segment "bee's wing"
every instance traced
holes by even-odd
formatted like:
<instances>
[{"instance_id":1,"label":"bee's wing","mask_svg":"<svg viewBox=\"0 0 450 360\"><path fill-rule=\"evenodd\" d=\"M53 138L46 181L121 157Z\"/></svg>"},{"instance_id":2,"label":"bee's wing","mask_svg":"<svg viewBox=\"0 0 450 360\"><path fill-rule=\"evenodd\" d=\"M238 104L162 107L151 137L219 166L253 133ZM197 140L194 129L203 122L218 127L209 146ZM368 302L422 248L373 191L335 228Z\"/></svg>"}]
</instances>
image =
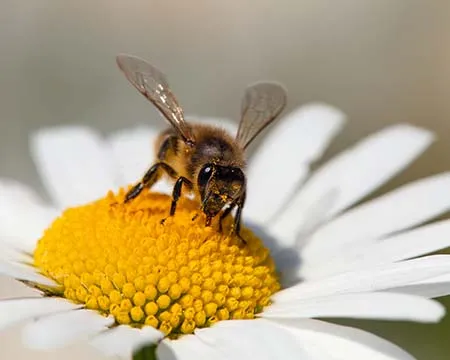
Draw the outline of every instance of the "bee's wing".
<instances>
[{"instance_id":1,"label":"bee's wing","mask_svg":"<svg viewBox=\"0 0 450 360\"><path fill-rule=\"evenodd\" d=\"M184 141L188 143L194 143L194 138L189 125L185 122L183 111L181 107L178 103L174 95L171 91L167 81L165 75L156 68L142 59L131 55L122 54L117 56L116 60L119 67L133 86L157 107L164 116L177 131Z\"/></svg>"},{"instance_id":2,"label":"bee's wing","mask_svg":"<svg viewBox=\"0 0 450 360\"><path fill-rule=\"evenodd\" d=\"M268 82L254 84L247 88L242 102L241 119L238 131L236 138L240 145L245 149L259 133L279 115L286 105L286 91L282 86L276 83Z\"/></svg>"}]
</instances>

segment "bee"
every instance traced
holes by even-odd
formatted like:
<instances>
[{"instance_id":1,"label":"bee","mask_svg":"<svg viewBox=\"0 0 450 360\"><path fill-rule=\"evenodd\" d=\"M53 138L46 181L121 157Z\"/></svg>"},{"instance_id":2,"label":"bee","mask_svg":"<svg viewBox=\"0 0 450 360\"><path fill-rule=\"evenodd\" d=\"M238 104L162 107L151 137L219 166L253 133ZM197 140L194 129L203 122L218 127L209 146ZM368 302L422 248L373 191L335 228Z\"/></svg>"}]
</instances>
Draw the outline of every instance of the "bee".
<instances>
[{"instance_id":1,"label":"bee","mask_svg":"<svg viewBox=\"0 0 450 360\"><path fill-rule=\"evenodd\" d=\"M277 118L286 105L286 91L281 85L271 82L261 82L247 87L242 101L241 118L237 134L234 138L222 129L214 126L193 123L185 121L182 108L173 94L163 73L141 58L123 54L116 57L117 64L131 84L143 95L155 105L171 126L160 134L156 141L157 160L147 171L140 181L127 192L124 202L126 203L137 197L146 188L150 188L165 174L174 181L169 217L174 215L183 187L194 193L199 200L201 211L206 215L206 226L211 226L211 221L223 210L219 220L219 230L222 231L222 221L236 208L233 230L238 237L245 243L240 234L242 211L246 200L245 150L261 131Z\"/></svg>"}]
</instances>

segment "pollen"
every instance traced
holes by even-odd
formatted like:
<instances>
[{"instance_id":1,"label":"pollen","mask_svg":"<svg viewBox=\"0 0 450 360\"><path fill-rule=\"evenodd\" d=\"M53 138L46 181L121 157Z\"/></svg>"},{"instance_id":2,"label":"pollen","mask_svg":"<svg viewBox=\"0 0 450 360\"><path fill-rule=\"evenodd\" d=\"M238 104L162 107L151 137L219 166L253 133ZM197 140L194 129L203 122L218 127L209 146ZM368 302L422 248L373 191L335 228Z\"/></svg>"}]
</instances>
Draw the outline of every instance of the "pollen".
<instances>
[{"instance_id":1,"label":"pollen","mask_svg":"<svg viewBox=\"0 0 450 360\"><path fill-rule=\"evenodd\" d=\"M279 290L280 286L273 260L261 241L247 227L240 230L245 243L233 233L233 220L231 216L224 220L222 233L218 229L218 218L209 227L205 227L205 218L199 211L196 201L183 198L179 201L175 215L168 217L171 200L169 196L147 192L127 204L123 203L125 190L121 189L118 193L110 193L105 197L89 204L65 210L44 233L34 252L34 265L41 273L57 282L60 286L53 295L62 297L96 311L105 316L112 315L117 323L139 328L145 326L155 327L171 338L176 338L183 334L193 333L196 328L207 327L221 320L255 318L270 301L270 296Z\"/></svg>"}]
</instances>

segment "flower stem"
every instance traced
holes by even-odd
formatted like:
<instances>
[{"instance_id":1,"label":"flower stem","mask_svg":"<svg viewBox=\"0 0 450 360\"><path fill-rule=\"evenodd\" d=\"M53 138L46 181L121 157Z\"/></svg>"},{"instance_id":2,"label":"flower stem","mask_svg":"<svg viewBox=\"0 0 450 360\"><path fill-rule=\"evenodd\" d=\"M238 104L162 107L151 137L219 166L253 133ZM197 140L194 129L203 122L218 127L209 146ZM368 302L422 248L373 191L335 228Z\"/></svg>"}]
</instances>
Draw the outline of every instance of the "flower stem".
<instances>
[{"instance_id":1,"label":"flower stem","mask_svg":"<svg viewBox=\"0 0 450 360\"><path fill-rule=\"evenodd\" d=\"M132 355L132 360L157 360L156 353L156 346L157 345L154 344L143 347Z\"/></svg>"}]
</instances>

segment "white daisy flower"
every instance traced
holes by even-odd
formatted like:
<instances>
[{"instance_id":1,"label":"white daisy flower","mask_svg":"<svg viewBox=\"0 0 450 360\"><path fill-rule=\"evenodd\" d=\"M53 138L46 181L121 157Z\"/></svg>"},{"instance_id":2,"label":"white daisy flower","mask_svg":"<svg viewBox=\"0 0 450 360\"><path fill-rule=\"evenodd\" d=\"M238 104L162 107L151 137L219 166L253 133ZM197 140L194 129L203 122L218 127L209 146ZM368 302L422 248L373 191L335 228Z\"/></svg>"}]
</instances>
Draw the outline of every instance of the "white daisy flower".
<instances>
[{"instance_id":1,"label":"white daisy flower","mask_svg":"<svg viewBox=\"0 0 450 360\"><path fill-rule=\"evenodd\" d=\"M444 173L412 182L379 198L348 209L405 168L433 142L433 135L428 131L406 124L391 126L360 141L310 174L310 165L319 158L345 122L342 112L323 104L312 104L293 111L269 133L263 145L248 162L248 198L244 210L245 224L254 231L243 229L248 243L245 247L231 236L219 234L200 220L190 221L196 211L189 199L182 200L175 216L163 225L159 223L169 204L169 197L146 192L125 207L117 202L124 193L105 193L137 181L153 159L151 143L158 131L147 127L122 131L105 138L90 128L68 127L41 130L31 137L31 152L52 202L47 204L26 186L10 180L0 180L0 272L15 278L36 289L38 297L0 300L0 329L28 319L22 334L26 345L36 349L59 348L85 339L110 356L169 359L352 359L412 359L411 355L385 340L364 331L327 322L316 318L353 318L437 322L444 316L444 308L431 298L450 294L450 255L427 255L450 245L450 222L446 220L417 227L450 209L450 173ZM234 126L222 121L233 132Z\"/></svg>"}]
</instances>

